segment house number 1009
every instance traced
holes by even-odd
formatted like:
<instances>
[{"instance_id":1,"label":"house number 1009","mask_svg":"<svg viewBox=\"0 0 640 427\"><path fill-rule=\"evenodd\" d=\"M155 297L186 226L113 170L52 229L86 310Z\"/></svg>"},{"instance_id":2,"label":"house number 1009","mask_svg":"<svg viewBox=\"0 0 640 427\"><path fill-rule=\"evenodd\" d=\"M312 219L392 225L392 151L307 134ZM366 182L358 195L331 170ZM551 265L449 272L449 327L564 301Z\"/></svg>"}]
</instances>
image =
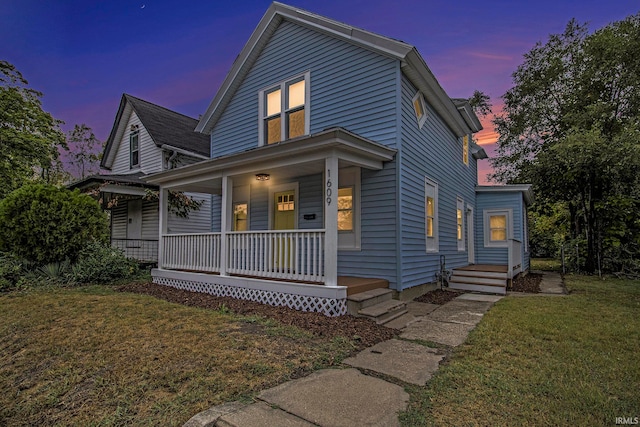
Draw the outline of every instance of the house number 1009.
<instances>
[{"instance_id":1,"label":"house number 1009","mask_svg":"<svg viewBox=\"0 0 640 427\"><path fill-rule=\"evenodd\" d=\"M330 176L330 169L328 169L327 172L326 191L326 200L327 206L331 205L332 200L331 195L332 197L332 184Z\"/></svg>"}]
</instances>

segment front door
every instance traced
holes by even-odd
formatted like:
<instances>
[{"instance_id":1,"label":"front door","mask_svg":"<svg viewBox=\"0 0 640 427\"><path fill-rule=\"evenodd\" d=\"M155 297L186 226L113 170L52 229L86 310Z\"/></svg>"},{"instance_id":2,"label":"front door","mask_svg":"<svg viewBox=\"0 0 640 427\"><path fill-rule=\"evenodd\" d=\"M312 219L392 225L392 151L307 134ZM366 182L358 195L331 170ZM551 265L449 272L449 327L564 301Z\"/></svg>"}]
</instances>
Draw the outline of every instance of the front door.
<instances>
[{"instance_id":1,"label":"front door","mask_svg":"<svg viewBox=\"0 0 640 427\"><path fill-rule=\"evenodd\" d=\"M473 208L467 205L467 214L466 218L467 226L467 234L468 234L467 238L468 250L468 260L469 264L475 264L475 250L474 227L474 219Z\"/></svg>"},{"instance_id":2,"label":"front door","mask_svg":"<svg viewBox=\"0 0 640 427\"><path fill-rule=\"evenodd\" d=\"M296 212L295 201L295 190L288 190L290 191L279 192L274 194L274 213L273 230L290 230L295 229L295 216Z\"/></svg>"},{"instance_id":3,"label":"front door","mask_svg":"<svg viewBox=\"0 0 640 427\"><path fill-rule=\"evenodd\" d=\"M127 231L128 247L132 244L136 245L140 244L139 240L141 239L142 235L142 199L135 199L133 200L129 200L127 204ZM132 240L137 240L137 242L132 242Z\"/></svg>"},{"instance_id":4,"label":"front door","mask_svg":"<svg viewBox=\"0 0 640 427\"><path fill-rule=\"evenodd\" d=\"M296 208L295 203L295 190L289 190L275 193L274 194L273 230L291 230L295 229ZM276 270L284 272L292 269L294 265L293 256L295 256L295 241L293 237L288 237L278 234L274 234L274 240L273 244L274 254L274 263Z\"/></svg>"}]
</instances>

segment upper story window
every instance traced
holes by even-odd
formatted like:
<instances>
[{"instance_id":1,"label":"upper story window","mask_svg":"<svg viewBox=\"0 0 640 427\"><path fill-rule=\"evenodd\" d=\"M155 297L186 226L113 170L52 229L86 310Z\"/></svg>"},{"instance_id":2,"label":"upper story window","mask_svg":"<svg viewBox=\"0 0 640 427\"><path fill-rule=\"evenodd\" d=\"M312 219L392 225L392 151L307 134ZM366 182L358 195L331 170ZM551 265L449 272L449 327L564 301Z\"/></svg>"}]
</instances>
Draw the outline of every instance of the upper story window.
<instances>
[{"instance_id":1,"label":"upper story window","mask_svg":"<svg viewBox=\"0 0 640 427\"><path fill-rule=\"evenodd\" d=\"M436 252L439 250L438 241L438 184L430 179L425 178L425 223L426 245L426 252Z\"/></svg>"},{"instance_id":2,"label":"upper story window","mask_svg":"<svg viewBox=\"0 0 640 427\"><path fill-rule=\"evenodd\" d=\"M139 140L139 133L138 126L132 126L130 136L129 135L130 143L130 168L134 168L140 166L140 158L139 151L140 153Z\"/></svg>"},{"instance_id":3,"label":"upper story window","mask_svg":"<svg viewBox=\"0 0 640 427\"><path fill-rule=\"evenodd\" d=\"M421 128L426 121L426 110L425 101L423 96L421 92L417 92L415 96L413 97L412 101L415 114L420 128Z\"/></svg>"},{"instance_id":4,"label":"upper story window","mask_svg":"<svg viewBox=\"0 0 640 427\"><path fill-rule=\"evenodd\" d=\"M463 163L466 165L470 164L469 163L469 135L465 135L463 138Z\"/></svg>"},{"instance_id":5,"label":"upper story window","mask_svg":"<svg viewBox=\"0 0 640 427\"><path fill-rule=\"evenodd\" d=\"M309 133L309 71L303 75L287 80L260 92L260 137L261 145L270 144L305 135Z\"/></svg>"}]
</instances>

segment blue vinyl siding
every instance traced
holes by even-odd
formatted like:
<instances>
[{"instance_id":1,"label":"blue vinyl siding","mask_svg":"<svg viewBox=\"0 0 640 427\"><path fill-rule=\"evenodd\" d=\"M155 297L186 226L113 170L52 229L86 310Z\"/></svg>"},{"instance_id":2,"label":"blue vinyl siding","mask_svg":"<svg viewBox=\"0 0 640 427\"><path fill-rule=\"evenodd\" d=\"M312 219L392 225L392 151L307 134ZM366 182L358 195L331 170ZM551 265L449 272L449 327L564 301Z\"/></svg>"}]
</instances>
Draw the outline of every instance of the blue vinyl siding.
<instances>
[{"instance_id":1,"label":"blue vinyl siding","mask_svg":"<svg viewBox=\"0 0 640 427\"><path fill-rule=\"evenodd\" d=\"M477 204L475 213L476 219L475 229L476 239L476 259L478 264L495 264L504 265L508 264L508 253L506 248L485 247L485 235L484 212L487 210L511 209L513 213L512 217L513 229L513 238L523 241L523 198L520 192L502 192L498 193L477 193ZM523 268L528 267L528 253L526 262L523 264Z\"/></svg>"},{"instance_id":2,"label":"blue vinyl siding","mask_svg":"<svg viewBox=\"0 0 640 427\"><path fill-rule=\"evenodd\" d=\"M252 149L258 147L258 94L260 90L305 72L310 71L310 133L316 133L328 128L339 126L380 143L391 146L396 146L396 62L392 60L351 44L291 23L284 21L272 36L213 129L211 136L212 145L211 156L215 157Z\"/></svg>"},{"instance_id":3,"label":"blue vinyl siding","mask_svg":"<svg viewBox=\"0 0 640 427\"><path fill-rule=\"evenodd\" d=\"M309 71L310 75L310 134L316 133L332 127L341 127L378 143L393 147L398 146L397 121L398 62L354 45L285 21L275 32L212 130L212 158L255 148L258 144L258 93L269 86ZM377 277L389 280L391 287L395 287L397 282L396 245L397 206L396 160L386 163L382 171L363 170L361 177L361 251L339 251L338 275L354 275L362 277ZM324 228L321 196L322 181L316 177L299 178L299 228ZM252 230L268 228L268 192L251 188L250 225ZM304 220L302 215L316 213L316 220Z\"/></svg>"},{"instance_id":4,"label":"blue vinyl siding","mask_svg":"<svg viewBox=\"0 0 640 427\"><path fill-rule=\"evenodd\" d=\"M316 175L301 177L297 180L299 185L298 208L298 229L324 229L323 208L323 192L322 173ZM315 215L315 219L307 220L303 219L305 215Z\"/></svg>"},{"instance_id":5,"label":"blue vinyl siding","mask_svg":"<svg viewBox=\"0 0 640 427\"><path fill-rule=\"evenodd\" d=\"M385 164L384 169L379 171L375 171L363 169L361 173L361 251L340 251L338 258L338 274L344 276L351 276L381 278L388 280L390 288L397 289L396 238L396 229L397 225L396 212L397 199L395 182L396 174L396 159Z\"/></svg>"},{"instance_id":6,"label":"blue vinyl siding","mask_svg":"<svg viewBox=\"0 0 640 427\"><path fill-rule=\"evenodd\" d=\"M470 156L468 166L462 162L462 141L446 125L430 105L426 106L427 119L423 127L419 128L411 100L416 94L416 88L403 75L402 82L402 130L400 184L401 230L401 267L402 277L401 290L433 281L438 270L441 254L446 257L447 268L461 267L468 264L468 251L458 251L457 244L456 204L458 197L462 198L465 204L475 205L475 185L477 181L477 161ZM438 223L439 253L426 253L425 220L425 176L438 183ZM466 239L466 222L464 233Z\"/></svg>"}]
</instances>

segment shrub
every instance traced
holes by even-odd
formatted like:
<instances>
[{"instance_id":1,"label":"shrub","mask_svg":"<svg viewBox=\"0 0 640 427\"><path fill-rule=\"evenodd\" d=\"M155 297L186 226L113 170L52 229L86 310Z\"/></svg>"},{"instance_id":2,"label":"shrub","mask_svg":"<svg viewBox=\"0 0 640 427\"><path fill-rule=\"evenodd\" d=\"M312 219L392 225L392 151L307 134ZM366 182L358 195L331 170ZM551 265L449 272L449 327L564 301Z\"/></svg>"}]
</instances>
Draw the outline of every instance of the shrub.
<instances>
[{"instance_id":1,"label":"shrub","mask_svg":"<svg viewBox=\"0 0 640 427\"><path fill-rule=\"evenodd\" d=\"M72 267L71 276L71 280L78 283L108 283L120 279L132 277L138 273L138 265L135 261L128 259L120 249L106 246L96 242L92 242L85 246L80 252L77 261Z\"/></svg>"},{"instance_id":2,"label":"shrub","mask_svg":"<svg viewBox=\"0 0 640 427\"><path fill-rule=\"evenodd\" d=\"M13 256L9 254L4 254L0 253L0 291L7 291L13 289L16 285L23 271L23 266L21 262Z\"/></svg>"},{"instance_id":3,"label":"shrub","mask_svg":"<svg viewBox=\"0 0 640 427\"><path fill-rule=\"evenodd\" d=\"M88 196L78 192L43 184L29 184L14 191L0 202L0 251L5 251L40 265L49 263L62 262L68 259L75 261L79 252L88 242L95 241L107 242L108 236L108 225L106 217L95 200Z\"/></svg>"}]
</instances>

